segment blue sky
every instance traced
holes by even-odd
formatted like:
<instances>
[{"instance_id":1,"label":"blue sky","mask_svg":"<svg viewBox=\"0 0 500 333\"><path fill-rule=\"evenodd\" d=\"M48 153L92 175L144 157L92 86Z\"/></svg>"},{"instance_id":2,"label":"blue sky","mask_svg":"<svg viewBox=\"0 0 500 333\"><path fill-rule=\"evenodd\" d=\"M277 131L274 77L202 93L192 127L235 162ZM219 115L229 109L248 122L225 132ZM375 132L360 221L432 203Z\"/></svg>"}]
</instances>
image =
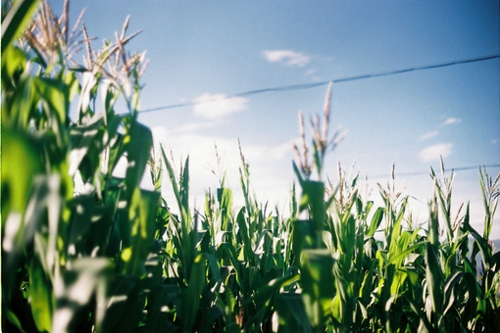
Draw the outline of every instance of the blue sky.
<instances>
[{"instance_id":1,"label":"blue sky","mask_svg":"<svg viewBox=\"0 0 500 333\"><path fill-rule=\"evenodd\" d=\"M126 47L130 52L146 50L150 63L143 80L141 109L201 101L257 89L323 81L500 54L499 2L495 0L445 1L360 1L292 0L136 1L72 1L70 10L74 22L84 5L87 9L84 21L91 36L110 39L120 29L126 16L131 15L129 32L145 31ZM500 164L500 58L492 60L342 83L333 84L331 127L348 131L346 138L328 158L325 172L335 181L337 177L337 161L348 170L355 161L354 170L367 178L373 197L377 197L377 182L385 183L389 178L392 164L396 165L396 185L406 185L406 193L415 197L411 203L424 221L427 201L432 192L432 184L428 175L429 166L439 169L439 155L443 156L446 168ZM227 173L229 185L236 189L239 163L238 137L251 169L254 188L259 198L285 205L293 178L291 162L294 157L290 142L298 139L297 111L301 110L306 117L322 112L326 85L311 89L283 92L270 92L191 106L141 114L139 120L152 128L157 140L171 147L178 161L189 154L191 162L193 192L198 203L202 202L204 189L217 187L218 178L210 171L217 168L214 147L215 142ZM456 172L454 196L456 203L471 201L475 227L482 228L482 211L477 169ZM494 235L500 235L500 221L497 216ZM499 167L487 169L493 178L500 171ZM50 1L60 11L62 1ZM424 173L420 175L403 176L408 173Z\"/></svg>"}]
</instances>

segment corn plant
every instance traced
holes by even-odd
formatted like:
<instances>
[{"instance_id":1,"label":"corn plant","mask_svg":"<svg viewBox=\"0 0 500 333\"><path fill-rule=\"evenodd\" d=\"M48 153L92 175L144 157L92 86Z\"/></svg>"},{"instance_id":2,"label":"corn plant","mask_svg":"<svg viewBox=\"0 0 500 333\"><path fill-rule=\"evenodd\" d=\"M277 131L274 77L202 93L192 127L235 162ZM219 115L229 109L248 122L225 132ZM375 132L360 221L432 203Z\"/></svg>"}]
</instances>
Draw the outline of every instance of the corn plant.
<instances>
[{"instance_id":1,"label":"corn plant","mask_svg":"<svg viewBox=\"0 0 500 333\"><path fill-rule=\"evenodd\" d=\"M69 2L65 1L61 17L56 17L47 2L28 1L2 2L2 181L2 330L10 332L404 332L495 332L500 326L500 254L494 250L489 239L499 197L500 177L491 178L483 168L479 170L485 217L482 235L472 227L469 204L464 204L452 212L453 172L447 176L441 160L441 178L431 169L435 193L429 201L429 219L422 224L415 223L408 206L409 196L395 187L394 166L388 184L377 188L384 204L379 208L361 188L359 174L346 173L339 164L337 182L328 177L325 157L345 136L338 131L329 135L331 86L327 90L322 122L317 115L310 120L313 137L310 146L306 139L303 115L299 113L300 145L293 145L297 158L292 164L297 181L291 190L289 215L258 201L258 194L251 192L250 168L240 143L240 189L244 200L242 208L234 205L234 191L226 186L224 171L220 171L219 188L206 191L203 210L191 206L189 187L189 157L177 164L164 148L153 150L151 131L137 121L141 76L145 67L144 53L127 55L124 48L135 34L127 35L128 17L120 33L95 50L81 16L71 28L68 21ZM162 198L162 180L167 177L174 195L172 203ZM148 192L138 186L148 167L154 189ZM115 176L121 162L126 160L125 177ZM119 112L118 99L123 99L125 112ZM84 53L82 65L74 58ZM101 108L97 96L105 97ZM77 111L73 120L70 110Z\"/></svg>"},{"instance_id":2,"label":"corn plant","mask_svg":"<svg viewBox=\"0 0 500 333\"><path fill-rule=\"evenodd\" d=\"M302 114L299 112L299 126L302 142L302 151L294 144L299 165L293 164L302 193L300 211L305 212L306 219L295 218L293 228L292 256L299 256L300 282L302 301L296 304L301 310L290 310L296 318L306 313L307 324L303 331L365 331L486 331L498 324L499 284L492 281L498 281L498 254L494 255L488 242L489 232L498 197L498 176L494 181L481 169L480 180L486 213L484 233L482 237L470 226L469 206L461 217L461 205L454 220L451 210L451 197L454 174L446 178L443 163L441 180L437 179L435 172L431 169L436 191L429 205L428 230L414 226L411 215L407 210L409 196L402 196L402 191L395 191L394 166L390 183L385 187L378 185L385 206L373 209L373 202L364 200L360 194L357 175L350 179L339 169L339 181L337 185L330 182L329 192L321 181L325 152L328 145L327 135L328 131L330 87L325 105L323 128L321 132L317 116L311 123L313 132L312 151L312 163L308 159L309 149L306 143ZM318 174L318 181L309 180L315 167ZM284 320L293 316L286 312L282 314ZM444 220L445 238L440 236L443 224ZM470 235L473 240L472 251L469 250ZM484 267L483 273L476 268L479 263ZM486 294L491 297L487 303L483 301ZM374 236L378 232L382 233L381 239ZM477 262L478 253L482 261ZM333 140L340 138L337 133Z\"/></svg>"},{"instance_id":3,"label":"corn plant","mask_svg":"<svg viewBox=\"0 0 500 333\"><path fill-rule=\"evenodd\" d=\"M124 46L132 36L126 37L127 21L116 42L106 42L100 51L93 51L84 25L79 33L80 18L72 30L69 24L69 2L65 2L62 16L57 18L46 1L3 2L2 36L2 146L2 195L2 327L7 331L69 332L74 331L136 331L139 326L153 332L153 324L145 306L152 275L156 268L149 265L148 259L155 254L155 223L160 193L141 190L139 184L148 160L152 141L151 130L137 122L139 79L142 72L143 54L125 55ZM116 178L112 173L122 157L128 161L125 178ZM72 58L84 45L88 53L83 65L78 65ZM75 94L79 97L76 120L72 121L69 116L71 103ZM122 95L128 108L126 113L116 114L115 102ZM103 113L95 110L97 94L101 88L105 98Z\"/></svg>"}]
</instances>

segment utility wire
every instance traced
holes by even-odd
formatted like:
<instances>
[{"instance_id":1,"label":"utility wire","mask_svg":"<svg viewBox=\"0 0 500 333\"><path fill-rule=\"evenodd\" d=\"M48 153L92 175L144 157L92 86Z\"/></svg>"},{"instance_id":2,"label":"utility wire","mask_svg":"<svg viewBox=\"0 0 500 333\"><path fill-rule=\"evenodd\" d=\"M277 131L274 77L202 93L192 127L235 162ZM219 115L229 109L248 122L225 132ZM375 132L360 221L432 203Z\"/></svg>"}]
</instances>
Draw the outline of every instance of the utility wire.
<instances>
[{"instance_id":1,"label":"utility wire","mask_svg":"<svg viewBox=\"0 0 500 333\"><path fill-rule=\"evenodd\" d=\"M312 83L298 84L260 89L237 93L220 98L207 100L174 104L147 109L139 111L139 113L146 113L169 109L179 108L197 105L217 101L225 100L237 97L241 97L269 92L277 92L299 90L309 89L326 85L331 82L336 83L340 83L345 82L393 75L417 71L433 69L451 66L500 58L500 54L496 54L487 56L436 64L423 66L390 71L372 74L361 75L337 79Z\"/></svg>"},{"instance_id":2,"label":"utility wire","mask_svg":"<svg viewBox=\"0 0 500 333\"><path fill-rule=\"evenodd\" d=\"M446 172L450 172L464 171L481 168L496 168L500 167L500 164L492 164L490 165L486 165L470 166L454 168L447 168L443 170ZM427 172L413 172L399 173L395 172L395 176L402 177L416 176L429 174L428 170ZM388 176L386 175L377 175L379 176L372 177L370 177L374 179L381 178L385 178Z\"/></svg>"}]
</instances>

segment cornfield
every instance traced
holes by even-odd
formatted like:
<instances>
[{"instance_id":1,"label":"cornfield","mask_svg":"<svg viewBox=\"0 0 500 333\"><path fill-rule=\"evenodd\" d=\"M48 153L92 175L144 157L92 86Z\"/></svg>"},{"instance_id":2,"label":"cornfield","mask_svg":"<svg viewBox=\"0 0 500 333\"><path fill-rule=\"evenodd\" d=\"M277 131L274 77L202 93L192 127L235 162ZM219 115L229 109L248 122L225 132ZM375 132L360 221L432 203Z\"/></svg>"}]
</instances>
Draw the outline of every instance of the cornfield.
<instances>
[{"instance_id":1,"label":"cornfield","mask_svg":"<svg viewBox=\"0 0 500 333\"><path fill-rule=\"evenodd\" d=\"M337 182L325 181L325 155L341 141L342 133L329 134L331 86L327 93L322 121L317 117L311 121L313 136L310 144L305 134L303 116L299 116L300 143L293 146L297 156L293 166L297 180L290 194L289 212L285 215L276 208L269 210L250 190L250 169L241 149L240 186L245 205L237 207L222 175L217 190L206 192L203 210L191 207L189 189L189 157L178 165L164 148L154 151L151 130L138 121L140 78L146 67L145 53L126 54L125 46L136 34L127 34L128 18L115 40L104 41L102 49L94 50L81 16L72 28L69 24L67 0L59 19L46 2L29 1L2 1L1 77L2 89L1 219L2 223L2 331L7 332L497 332L500 328L500 253L493 250L490 234L500 191L500 175L492 179L484 168L478 170L485 212L482 235L472 227L468 204L452 213L453 173L429 171L435 188L425 225L415 225L408 208L408 195L395 191L394 178L378 189L384 204L380 208L361 194L357 175L350 177L339 166ZM168 203L162 196L162 178L169 179L175 200ZM143 190L139 185L145 171L150 172L154 190ZM127 160L124 178L113 173L120 160ZM128 110L116 110L120 98ZM83 52L83 65L72 59ZM76 119L70 119L70 110L76 110Z\"/></svg>"}]
</instances>

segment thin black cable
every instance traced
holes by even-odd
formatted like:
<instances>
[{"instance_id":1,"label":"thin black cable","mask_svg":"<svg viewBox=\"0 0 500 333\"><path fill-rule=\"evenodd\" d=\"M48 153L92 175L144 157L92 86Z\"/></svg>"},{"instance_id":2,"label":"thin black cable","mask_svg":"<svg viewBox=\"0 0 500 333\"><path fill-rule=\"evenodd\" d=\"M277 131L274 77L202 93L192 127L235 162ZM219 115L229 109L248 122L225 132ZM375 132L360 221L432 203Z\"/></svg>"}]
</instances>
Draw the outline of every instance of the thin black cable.
<instances>
[{"instance_id":1,"label":"thin black cable","mask_svg":"<svg viewBox=\"0 0 500 333\"><path fill-rule=\"evenodd\" d=\"M329 84L330 82L337 83L387 76L411 72L445 67L488 60L500 58L500 54L493 55L456 61L403 69L372 74L362 75L331 80L318 82L314 83L298 84L268 88L247 91L226 96L221 98L202 101L190 102L175 104L147 109L139 111L139 113L144 113L176 108L187 107L212 102L230 99L230 98L248 96L268 92L275 92L299 90L309 89Z\"/></svg>"},{"instance_id":2,"label":"thin black cable","mask_svg":"<svg viewBox=\"0 0 500 333\"><path fill-rule=\"evenodd\" d=\"M328 84L331 81L324 81L315 83L307 84L299 84L269 88L260 89L243 92L230 95L219 98L202 101L181 103L158 107L139 111L139 113L153 112L156 111L168 109L185 107L197 105L212 102L225 100L230 99L236 97L240 97L258 94L266 92L283 91L288 91L297 90L308 89Z\"/></svg>"},{"instance_id":3,"label":"thin black cable","mask_svg":"<svg viewBox=\"0 0 500 333\"><path fill-rule=\"evenodd\" d=\"M443 170L446 172L450 172L464 171L481 168L495 168L500 167L500 164L492 164L490 165L484 165L470 166L454 168L447 168ZM402 177L416 176L423 175L428 175L430 171L425 171L427 172L415 172L399 173L395 172L395 176ZM387 178L387 175L379 175L371 178L374 178L372 179L383 178Z\"/></svg>"}]
</instances>

